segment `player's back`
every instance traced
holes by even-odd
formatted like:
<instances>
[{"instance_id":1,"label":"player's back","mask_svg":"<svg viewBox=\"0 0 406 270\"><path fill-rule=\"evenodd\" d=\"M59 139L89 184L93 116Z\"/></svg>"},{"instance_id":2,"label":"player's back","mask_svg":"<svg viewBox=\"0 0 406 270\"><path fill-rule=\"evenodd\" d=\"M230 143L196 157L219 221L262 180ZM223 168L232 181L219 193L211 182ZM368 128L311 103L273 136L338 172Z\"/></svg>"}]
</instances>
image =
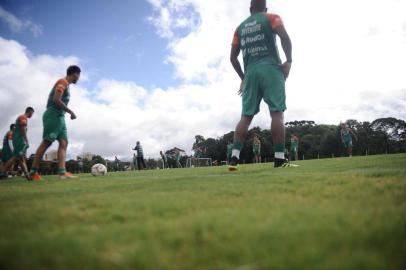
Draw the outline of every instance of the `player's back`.
<instances>
[{"instance_id":1,"label":"player's back","mask_svg":"<svg viewBox=\"0 0 406 270\"><path fill-rule=\"evenodd\" d=\"M282 22L279 16L274 14L261 13L257 13L252 15L240 24L236 31L233 42L234 45L239 45L243 55L245 69L247 69L251 66L265 61L265 62L276 65L282 64L279 55L276 43L276 36L274 30L277 26L282 25Z\"/></svg>"}]
</instances>

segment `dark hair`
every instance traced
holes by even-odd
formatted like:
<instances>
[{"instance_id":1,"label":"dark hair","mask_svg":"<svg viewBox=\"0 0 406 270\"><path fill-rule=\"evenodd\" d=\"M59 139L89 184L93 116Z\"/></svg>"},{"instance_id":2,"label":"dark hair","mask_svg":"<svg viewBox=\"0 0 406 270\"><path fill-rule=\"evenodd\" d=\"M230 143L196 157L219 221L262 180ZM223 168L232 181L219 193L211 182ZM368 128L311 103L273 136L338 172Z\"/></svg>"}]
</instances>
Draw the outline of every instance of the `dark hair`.
<instances>
[{"instance_id":1,"label":"dark hair","mask_svg":"<svg viewBox=\"0 0 406 270\"><path fill-rule=\"evenodd\" d=\"M34 112L34 109L31 107L27 107L25 111L25 113Z\"/></svg>"},{"instance_id":2,"label":"dark hair","mask_svg":"<svg viewBox=\"0 0 406 270\"><path fill-rule=\"evenodd\" d=\"M15 126L15 124L11 124L10 126L10 130L12 130Z\"/></svg>"},{"instance_id":3,"label":"dark hair","mask_svg":"<svg viewBox=\"0 0 406 270\"><path fill-rule=\"evenodd\" d=\"M262 11L266 9L266 0L251 0L251 8L256 11Z\"/></svg>"},{"instance_id":4,"label":"dark hair","mask_svg":"<svg viewBox=\"0 0 406 270\"><path fill-rule=\"evenodd\" d=\"M75 65L71 65L73 66L69 66L67 70L67 74L68 76L72 75L76 73L81 73L81 69L77 66Z\"/></svg>"}]
</instances>

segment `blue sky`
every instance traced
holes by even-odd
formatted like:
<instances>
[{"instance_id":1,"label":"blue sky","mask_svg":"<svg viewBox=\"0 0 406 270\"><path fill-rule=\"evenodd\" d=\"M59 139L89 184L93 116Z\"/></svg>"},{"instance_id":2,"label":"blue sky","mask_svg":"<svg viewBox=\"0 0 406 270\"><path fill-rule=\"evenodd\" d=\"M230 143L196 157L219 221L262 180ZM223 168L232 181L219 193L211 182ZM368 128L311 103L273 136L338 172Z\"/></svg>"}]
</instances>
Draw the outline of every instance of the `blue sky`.
<instances>
[{"instance_id":1,"label":"blue sky","mask_svg":"<svg viewBox=\"0 0 406 270\"><path fill-rule=\"evenodd\" d=\"M5 23L0 23L0 33L4 38L16 40L27 47L35 54L64 55L62 56L74 55L83 60L83 65L91 79L86 83L89 87L100 78L112 78L123 81L135 81L138 85L148 88L155 86L164 87L176 85L180 82L175 78L173 65L164 63L167 53L167 40L157 36L154 26L146 19L154 13L152 7L148 2L140 0L93 0L81 1L77 0L65 1L43 0L2 0L1 5L4 9L12 13L19 18L31 21L42 26L42 33L36 37L29 31L24 31L17 33L10 30Z\"/></svg>"}]
</instances>

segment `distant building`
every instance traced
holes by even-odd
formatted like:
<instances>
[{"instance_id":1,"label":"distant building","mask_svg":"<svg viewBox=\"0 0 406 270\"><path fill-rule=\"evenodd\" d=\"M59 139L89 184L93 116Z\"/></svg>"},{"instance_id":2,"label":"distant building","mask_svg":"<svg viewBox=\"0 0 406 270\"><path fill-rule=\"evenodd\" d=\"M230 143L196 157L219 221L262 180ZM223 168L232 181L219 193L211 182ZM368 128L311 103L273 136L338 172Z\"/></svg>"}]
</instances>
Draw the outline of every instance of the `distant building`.
<instances>
[{"instance_id":1,"label":"distant building","mask_svg":"<svg viewBox=\"0 0 406 270\"><path fill-rule=\"evenodd\" d=\"M94 154L87 152L86 153L82 153L81 155L77 157L77 159L81 159L86 161L90 161L94 158L92 157L95 157L95 154Z\"/></svg>"},{"instance_id":2,"label":"distant building","mask_svg":"<svg viewBox=\"0 0 406 270\"><path fill-rule=\"evenodd\" d=\"M58 154L57 150L52 150L48 152L44 155L44 160L47 161L57 161L58 159Z\"/></svg>"}]
</instances>

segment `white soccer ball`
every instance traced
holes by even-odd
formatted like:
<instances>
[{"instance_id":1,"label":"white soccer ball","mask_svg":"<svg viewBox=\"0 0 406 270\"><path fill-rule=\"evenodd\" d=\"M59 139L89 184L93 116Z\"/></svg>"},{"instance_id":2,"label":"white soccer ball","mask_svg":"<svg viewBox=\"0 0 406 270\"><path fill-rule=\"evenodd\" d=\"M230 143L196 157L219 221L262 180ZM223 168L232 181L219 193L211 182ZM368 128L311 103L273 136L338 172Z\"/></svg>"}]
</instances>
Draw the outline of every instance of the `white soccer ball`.
<instances>
[{"instance_id":1,"label":"white soccer ball","mask_svg":"<svg viewBox=\"0 0 406 270\"><path fill-rule=\"evenodd\" d=\"M105 176L107 173L107 169L105 165L101 164L96 164L92 166L91 170L91 174L96 177L101 176Z\"/></svg>"}]
</instances>

